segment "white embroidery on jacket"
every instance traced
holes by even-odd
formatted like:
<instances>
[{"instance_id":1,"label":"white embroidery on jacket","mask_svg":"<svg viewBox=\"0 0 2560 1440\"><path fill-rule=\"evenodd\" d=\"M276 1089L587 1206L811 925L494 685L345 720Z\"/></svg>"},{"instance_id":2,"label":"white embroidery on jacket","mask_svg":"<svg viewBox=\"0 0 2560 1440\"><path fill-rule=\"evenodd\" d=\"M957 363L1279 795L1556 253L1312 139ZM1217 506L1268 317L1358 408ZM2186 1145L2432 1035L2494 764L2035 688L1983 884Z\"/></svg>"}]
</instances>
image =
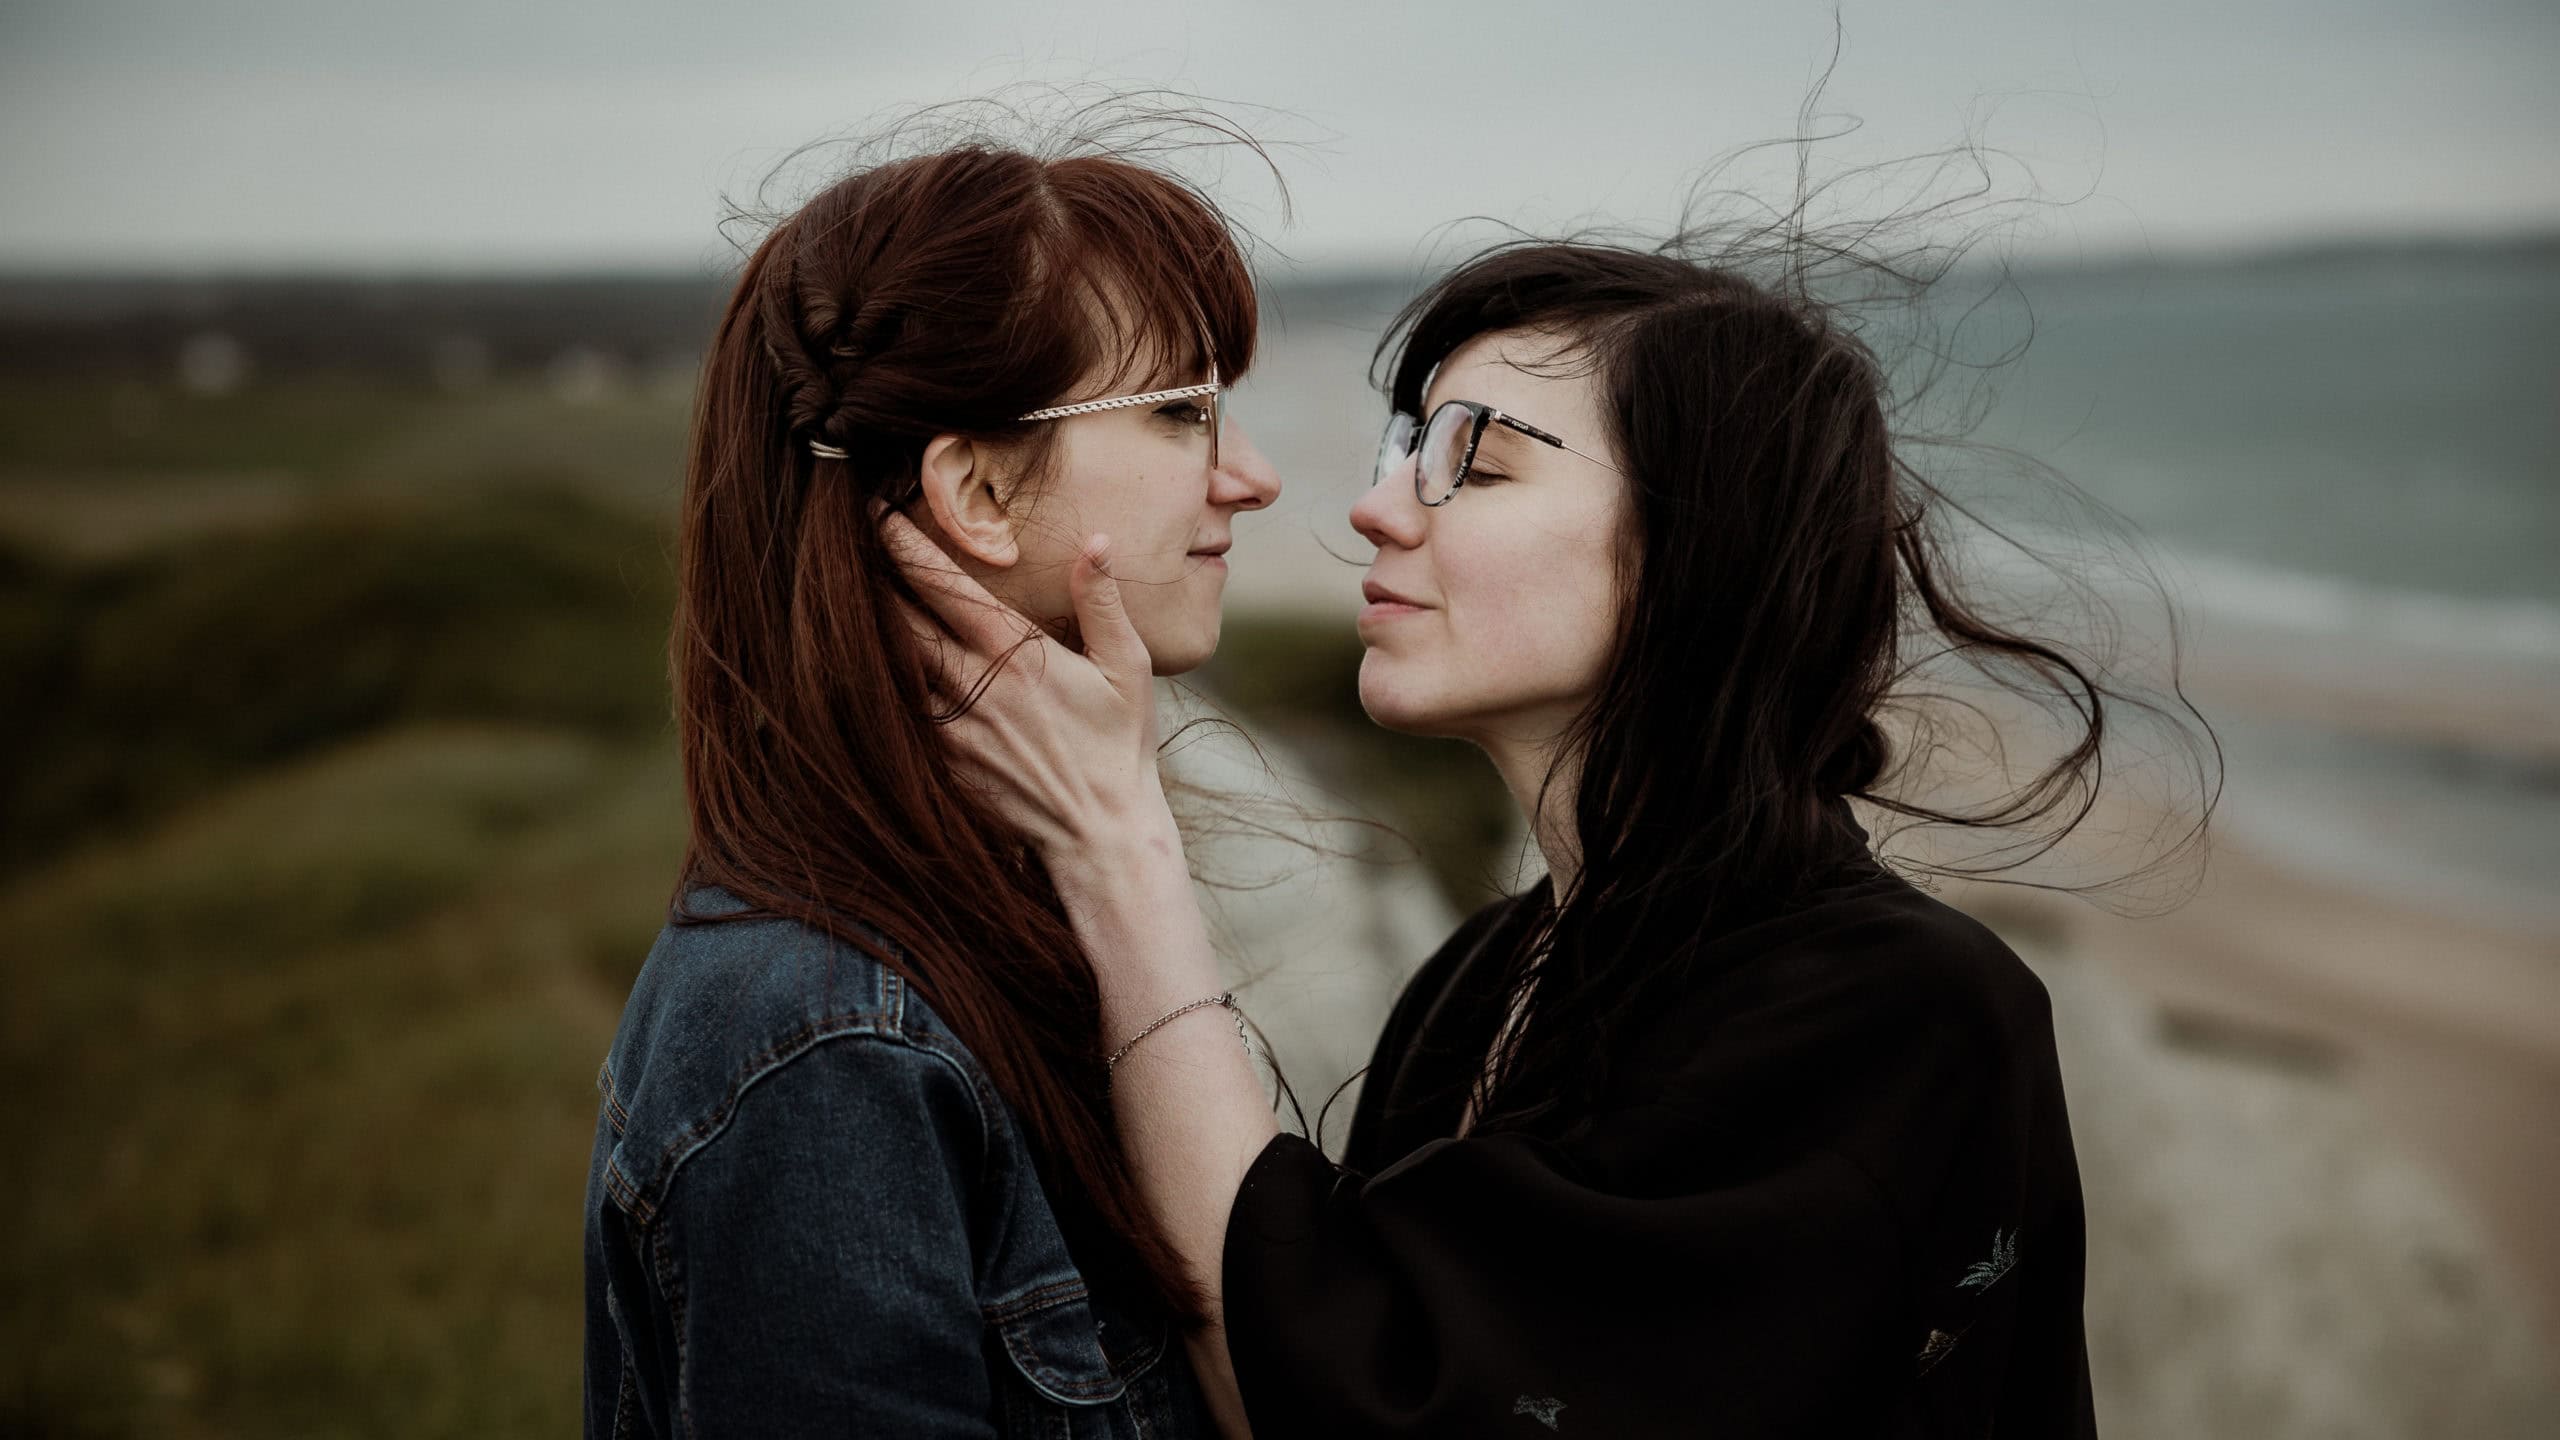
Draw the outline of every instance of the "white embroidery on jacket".
<instances>
[{"instance_id":1,"label":"white embroidery on jacket","mask_svg":"<svg viewBox=\"0 0 2560 1440\"><path fill-rule=\"evenodd\" d=\"M1990 1259L1972 1265L1956 1284L1958 1290L1986 1291L2007 1275L2017 1264L2019 1232L1995 1227ZM1937 1366L1956 1346L1964 1331L1949 1332L1933 1328L1915 1359L1917 1374L1925 1375Z\"/></svg>"},{"instance_id":2,"label":"white embroidery on jacket","mask_svg":"<svg viewBox=\"0 0 2560 1440\"><path fill-rule=\"evenodd\" d=\"M1552 1397L1534 1397L1524 1394L1515 1400L1513 1414L1529 1414L1552 1430L1560 1430L1556 1416L1564 1406L1564 1402Z\"/></svg>"},{"instance_id":3,"label":"white embroidery on jacket","mask_svg":"<svg viewBox=\"0 0 2560 1440\"><path fill-rule=\"evenodd\" d=\"M1958 1289L1986 1289L1995 1284L2013 1268L2017 1259L2017 1233L1996 1229L1991 1260L1975 1263L1958 1283Z\"/></svg>"}]
</instances>

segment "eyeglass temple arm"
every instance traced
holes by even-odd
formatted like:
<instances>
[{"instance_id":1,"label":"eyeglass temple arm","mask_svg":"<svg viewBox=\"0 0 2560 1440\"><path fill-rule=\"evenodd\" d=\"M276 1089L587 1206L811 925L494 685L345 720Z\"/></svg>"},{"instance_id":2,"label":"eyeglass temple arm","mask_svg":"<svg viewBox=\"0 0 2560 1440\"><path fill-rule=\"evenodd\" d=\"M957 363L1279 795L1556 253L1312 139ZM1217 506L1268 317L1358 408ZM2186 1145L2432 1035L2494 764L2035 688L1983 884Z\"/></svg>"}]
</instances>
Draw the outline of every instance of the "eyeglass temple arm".
<instances>
[{"instance_id":1,"label":"eyeglass temple arm","mask_svg":"<svg viewBox=\"0 0 2560 1440\"><path fill-rule=\"evenodd\" d=\"M1573 446L1559 437L1497 409L1488 408L1488 413L1492 419L1517 432L1539 441L1589 460L1613 471L1619 468L1610 462Z\"/></svg>"}]
</instances>

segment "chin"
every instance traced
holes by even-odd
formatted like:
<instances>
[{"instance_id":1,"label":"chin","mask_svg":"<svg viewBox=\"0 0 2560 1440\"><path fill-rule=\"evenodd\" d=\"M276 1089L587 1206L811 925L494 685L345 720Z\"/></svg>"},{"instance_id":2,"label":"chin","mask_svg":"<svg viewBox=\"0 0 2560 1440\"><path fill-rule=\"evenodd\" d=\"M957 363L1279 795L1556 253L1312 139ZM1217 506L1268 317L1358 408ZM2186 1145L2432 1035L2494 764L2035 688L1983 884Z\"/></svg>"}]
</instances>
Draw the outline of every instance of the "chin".
<instances>
[{"instance_id":1,"label":"chin","mask_svg":"<svg viewBox=\"0 0 2560 1440\"><path fill-rule=\"evenodd\" d=\"M1184 674L1207 662L1214 654L1219 638L1219 628L1214 619L1204 633L1193 632L1176 637L1145 637L1154 675L1164 677Z\"/></svg>"},{"instance_id":2,"label":"chin","mask_svg":"<svg viewBox=\"0 0 2560 1440\"><path fill-rule=\"evenodd\" d=\"M1359 697L1365 714L1380 727L1400 733L1428 736L1445 734L1445 716L1410 684L1400 684L1392 672L1392 662L1383 662L1374 648L1365 655L1359 674Z\"/></svg>"}]
</instances>

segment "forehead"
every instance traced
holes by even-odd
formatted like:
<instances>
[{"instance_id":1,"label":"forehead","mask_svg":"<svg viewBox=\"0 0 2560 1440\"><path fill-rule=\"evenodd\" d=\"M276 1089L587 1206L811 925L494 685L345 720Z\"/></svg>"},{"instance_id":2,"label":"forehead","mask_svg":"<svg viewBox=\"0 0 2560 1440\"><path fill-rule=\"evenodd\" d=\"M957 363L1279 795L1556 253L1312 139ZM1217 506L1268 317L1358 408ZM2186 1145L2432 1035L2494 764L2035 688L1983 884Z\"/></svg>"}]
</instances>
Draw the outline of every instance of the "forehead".
<instances>
[{"instance_id":1,"label":"forehead","mask_svg":"<svg viewBox=\"0 0 2560 1440\"><path fill-rule=\"evenodd\" d=\"M1587 353L1574 339L1543 331L1503 331L1476 336L1452 352L1435 370L1424 394L1424 413L1446 400L1459 399L1490 405L1550 429L1587 417L1595 408L1596 384Z\"/></svg>"},{"instance_id":2,"label":"forehead","mask_svg":"<svg viewBox=\"0 0 2560 1440\"><path fill-rule=\"evenodd\" d=\"M1206 381L1210 363L1205 321L1186 307L1138 304L1127 286L1112 280L1090 282L1080 295L1093 355L1077 388L1079 399L1146 392Z\"/></svg>"}]
</instances>

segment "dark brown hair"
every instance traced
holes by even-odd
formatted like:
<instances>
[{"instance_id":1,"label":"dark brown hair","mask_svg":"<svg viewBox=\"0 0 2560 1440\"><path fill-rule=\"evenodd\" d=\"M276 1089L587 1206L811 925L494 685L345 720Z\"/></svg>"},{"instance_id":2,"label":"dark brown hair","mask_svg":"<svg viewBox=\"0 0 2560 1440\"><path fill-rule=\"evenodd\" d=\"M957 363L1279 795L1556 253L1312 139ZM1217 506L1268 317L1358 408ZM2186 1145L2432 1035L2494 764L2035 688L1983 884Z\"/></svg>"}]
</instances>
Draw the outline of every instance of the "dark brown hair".
<instances>
[{"instance_id":1,"label":"dark brown hair","mask_svg":"<svg viewBox=\"0 0 2560 1440\"><path fill-rule=\"evenodd\" d=\"M1168 172L1108 153L1052 157L972 143L872 166L834 183L778 225L750 257L705 361L682 507L680 593L671 645L690 837L676 909L690 886L719 885L758 912L792 919L882 955L969 1046L1021 1123L1080 1263L1153 1287L1184 1318L1198 1319L1198 1301L1140 1199L1117 1142L1098 1059L1098 984L1035 854L948 768L922 663L895 606L903 586L868 509L911 488L927 441L946 432L986 440L1035 471L1048 430L1012 418L1071 398L1078 385L1150 382L1213 356L1230 379L1249 368L1257 338L1256 294L1238 242L1209 198ZM813 458L813 440L844 450L844 460Z\"/></svg>"},{"instance_id":2,"label":"dark brown hair","mask_svg":"<svg viewBox=\"0 0 2560 1440\"><path fill-rule=\"evenodd\" d=\"M1932 868L1994 880L2052 849L2095 808L2111 729L2129 714L2166 725L2203 802L2193 824L2150 867L2166 867L2201 844L2220 782L2219 743L2178 688L2173 656L2166 697L2143 693L2080 644L2006 618L1959 587L1950 514L1981 522L1912 463L1922 441L1895 430L1893 375L1852 327L1856 287L1926 286L1950 260L1916 275L1789 227L1760 246L1683 235L1656 247L1600 242L1512 242L1477 255L1411 301L1381 347L1391 405L1416 414L1435 367L1476 336L1518 330L1557 337L1556 364L1593 377L1629 481L1618 632L1604 678L1560 745L1555 777L1578 766L1566 796L1582 863L1572 886L1549 899L1506 964L1503 983L1522 1011L1517 1038L1476 1093L1487 1124L1568 1130L1592 1114L1623 1028L1641 1021L1709 939L1783 907L1865 855L1844 800L1866 801L1899 820L2008 835L1984 862ZM1950 803L1917 785L1927 730L1885 723L1909 718L1947 663L1971 668L2060 732L2060 751L1978 804ZM1809 255L1841 262L1809 277Z\"/></svg>"}]
</instances>

